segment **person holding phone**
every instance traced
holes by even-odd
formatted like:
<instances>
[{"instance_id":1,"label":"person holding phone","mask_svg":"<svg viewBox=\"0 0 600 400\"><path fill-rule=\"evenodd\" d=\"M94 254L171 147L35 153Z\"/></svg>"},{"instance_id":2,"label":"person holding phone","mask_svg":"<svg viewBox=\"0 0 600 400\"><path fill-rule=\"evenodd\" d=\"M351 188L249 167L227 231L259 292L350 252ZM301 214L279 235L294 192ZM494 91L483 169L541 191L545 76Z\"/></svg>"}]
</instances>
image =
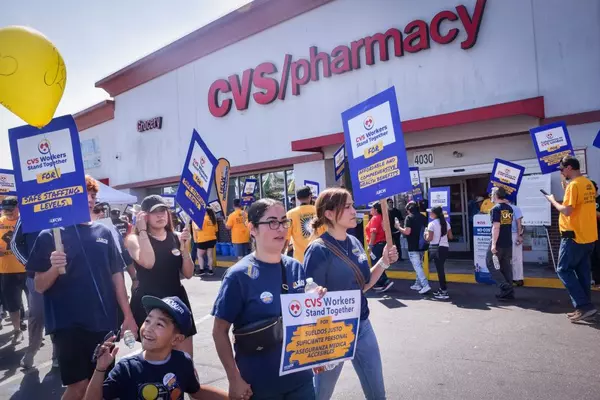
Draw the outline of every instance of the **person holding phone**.
<instances>
[{"instance_id":1,"label":"person holding phone","mask_svg":"<svg viewBox=\"0 0 600 400\"><path fill-rule=\"evenodd\" d=\"M131 308L138 326L142 325L147 316L142 303L142 297L148 295L161 298L173 296L179 297L191 311L191 307L187 293L181 282L181 275L188 280L192 277L194 267L188 247L191 237L187 227L180 233L174 231L168 206L163 198L157 195L152 195L145 198L141 204L141 212L137 214L135 232L128 236L125 244L133 260L139 283L137 289L132 292L131 303ZM193 357L193 336L197 332L194 323L192 329L186 335L186 339L176 345L176 349L183 351Z\"/></svg>"}]
</instances>

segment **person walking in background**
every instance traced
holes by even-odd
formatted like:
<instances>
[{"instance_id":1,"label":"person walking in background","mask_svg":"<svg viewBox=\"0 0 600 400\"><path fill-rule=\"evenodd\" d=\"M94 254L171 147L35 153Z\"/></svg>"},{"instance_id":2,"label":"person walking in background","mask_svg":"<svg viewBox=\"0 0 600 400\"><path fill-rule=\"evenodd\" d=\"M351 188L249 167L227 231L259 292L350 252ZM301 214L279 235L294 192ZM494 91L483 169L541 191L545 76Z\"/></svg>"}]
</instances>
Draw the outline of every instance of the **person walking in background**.
<instances>
[{"instance_id":1,"label":"person walking in background","mask_svg":"<svg viewBox=\"0 0 600 400\"><path fill-rule=\"evenodd\" d=\"M332 188L322 191L316 202L317 215L312 227L315 231L324 226L328 229L320 238L312 241L305 254L304 267L307 277L312 277L314 281L332 291L361 290L360 326L357 335L355 354L352 364L358 376L365 398L371 400L382 400L386 398L385 387L381 357L376 335L369 319L370 312L367 299L364 294L374 285L389 266L397 261L397 248L384 246L381 257L373 267L369 266L367 255L360 241L353 236L346 233L357 225L356 211L353 206L352 196L345 188ZM316 374L314 382L317 400L329 400L332 396L345 363L338 363L335 367Z\"/></svg>"},{"instance_id":2,"label":"person walking in background","mask_svg":"<svg viewBox=\"0 0 600 400\"><path fill-rule=\"evenodd\" d=\"M509 203L505 189L501 187L493 187L491 194L491 198L495 205L490 211L490 215L492 226L492 239L487 253L486 260L487 267L501 292L495 296L499 300L510 300L515 298L514 293L511 260L512 262L512 232L513 210Z\"/></svg>"},{"instance_id":3,"label":"person walking in background","mask_svg":"<svg viewBox=\"0 0 600 400\"><path fill-rule=\"evenodd\" d=\"M559 227L561 235L557 273L564 285L571 298L575 311L566 315L573 323L590 317L596 314L597 310L591 302L591 283L590 256L594 248L594 244L598 239L598 233L596 207L596 193L592 182L581 174L579 159L568 155L561 160L559 168L562 176L569 182L566 186L562 204L558 203L553 195L546 195L547 199L559 213Z\"/></svg>"},{"instance_id":4,"label":"person walking in background","mask_svg":"<svg viewBox=\"0 0 600 400\"><path fill-rule=\"evenodd\" d=\"M386 243L385 233L383 225L383 218L381 205L377 202L372 205L371 212L371 218L367 225L366 230L368 237L369 248L374 265L381 259ZM379 279L373 288L377 292L382 293L390 289L394 283L389 279L384 271Z\"/></svg>"},{"instance_id":5,"label":"person walking in background","mask_svg":"<svg viewBox=\"0 0 600 400\"><path fill-rule=\"evenodd\" d=\"M247 226L247 213L241 209L241 199L234 199L233 203L234 207L234 211L228 217L226 224L227 229L231 230L231 239L235 250L235 254L238 260L240 260L245 256L250 253L250 233Z\"/></svg>"},{"instance_id":6,"label":"person walking in background","mask_svg":"<svg viewBox=\"0 0 600 400\"><path fill-rule=\"evenodd\" d=\"M524 285L523 258L523 238L524 228L522 224L523 216L521 209L517 206L511 203L511 206L513 210L513 220L511 228L512 236L512 258L513 284L520 287Z\"/></svg>"},{"instance_id":7,"label":"person walking in background","mask_svg":"<svg viewBox=\"0 0 600 400\"><path fill-rule=\"evenodd\" d=\"M448 256L449 250L449 242L452 238L451 228L449 223L444 216L442 207L437 206L430 210L430 217L431 221L428 225L425 235L425 239L429 244L429 260L435 262L440 288L434 293L434 297L441 300L449 299L445 271L445 262Z\"/></svg>"},{"instance_id":8,"label":"person walking in background","mask_svg":"<svg viewBox=\"0 0 600 400\"><path fill-rule=\"evenodd\" d=\"M207 274L212 276L214 273L213 269L214 263L213 251L217 242L218 225L216 215L212 208L207 207L203 222L203 225L201 229L194 223L192 223L194 240L196 245L199 270L199 276ZM207 258L207 268L205 268L204 254Z\"/></svg>"},{"instance_id":9,"label":"person walking in background","mask_svg":"<svg viewBox=\"0 0 600 400\"><path fill-rule=\"evenodd\" d=\"M16 196L8 196L3 199L1 204L0 229L0 280L2 299L4 310L8 312L13 328L12 344L17 346L23 339L23 329L21 316L22 300L22 296L26 286L26 275L24 265L16 258L11 249L10 245L19 216L18 201Z\"/></svg>"},{"instance_id":10,"label":"person walking in background","mask_svg":"<svg viewBox=\"0 0 600 400\"><path fill-rule=\"evenodd\" d=\"M397 261L402 261L401 252L401 246L400 241L401 235L400 231L396 227L396 222L403 222L403 218L402 214L400 210L394 207L394 202L392 198L387 199L389 222L390 220L390 227L392 235L392 239L394 244L398 250L399 257Z\"/></svg>"},{"instance_id":11,"label":"person walking in background","mask_svg":"<svg viewBox=\"0 0 600 400\"><path fill-rule=\"evenodd\" d=\"M287 253L290 240L293 245L293 257L301 263L304 261L304 254L309 242L309 238L313 235L312 222L316 214L315 206L311 204L312 194L310 187L306 186L299 189L296 194L296 198L300 205L287 212L287 217L291 223L288 233L287 239L283 249L283 253Z\"/></svg>"},{"instance_id":12,"label":"person walking in background","mask_svg":"<svg viewBox=\"0 0 600 400\"><path fill-rule=\"evenodd\" d=\"M397 226L397 228L407 239L409 258L417 276L415 283L411 287L412 290L417 290L420 294L424 294L432 290L423 269L423 262L424 248L423 243L425 242L424 235L427 224L427 218L420 213L419 206L415 201L410 201L406 207L408 214L405 220L404 227Z\"/></svg>"}]
</instances>

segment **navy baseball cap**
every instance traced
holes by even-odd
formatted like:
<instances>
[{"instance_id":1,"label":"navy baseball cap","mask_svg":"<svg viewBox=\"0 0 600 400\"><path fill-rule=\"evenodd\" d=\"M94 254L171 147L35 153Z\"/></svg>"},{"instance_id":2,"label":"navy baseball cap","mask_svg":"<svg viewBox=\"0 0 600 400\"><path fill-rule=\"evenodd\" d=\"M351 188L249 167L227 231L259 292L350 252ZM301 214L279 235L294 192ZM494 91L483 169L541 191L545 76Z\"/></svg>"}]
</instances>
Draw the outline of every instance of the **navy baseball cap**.
<instances>
[{"instance_id":1,"label":"navy baseball cap","mask_svg":"<svg viewBox=\"0 0 600 400\"><path fill-rule=\"evenodd\" d=\"M170 315L173 319L175 324L183 335L187 337L192 332L192 323L191 312L185 303L177 296L161 298L147 295L142 297L142 304L147 313L149 313L154 309L159 309Z\"/></svg>"},{"instance_id":2,"label":"navy baseball cap","mask_svg":"<svg viewBox=\"0 0 600 400\"><path fill-rule=\"evenodd\" d=\"M2 210L11 211L17 207L18 205L18 201L16 196L7 196L2 200L1 204L1 208Z\"/></svg>"}]
</instances>

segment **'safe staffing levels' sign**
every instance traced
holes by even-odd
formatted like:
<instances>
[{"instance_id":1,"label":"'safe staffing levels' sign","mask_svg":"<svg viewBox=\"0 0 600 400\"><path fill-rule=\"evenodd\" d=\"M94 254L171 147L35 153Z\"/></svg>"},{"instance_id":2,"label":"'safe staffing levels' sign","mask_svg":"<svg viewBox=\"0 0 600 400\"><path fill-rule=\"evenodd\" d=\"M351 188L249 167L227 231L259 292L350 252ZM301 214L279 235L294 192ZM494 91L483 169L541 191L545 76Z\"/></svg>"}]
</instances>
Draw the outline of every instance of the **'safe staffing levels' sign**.
<instances>
[{"instance_id":1,"label":"'safe staffing levels' sign","mask_svg":"<svg viewBox=\"0 0 600 400\"><path fill-rule=\"evenodd\" d=\"M73 117L69 115L56 118L42 129L27 125L8 130L20 210L24 232L31 232L77 224L90 221L90 216L79 136Z\"/></svg>"}]
</instances>

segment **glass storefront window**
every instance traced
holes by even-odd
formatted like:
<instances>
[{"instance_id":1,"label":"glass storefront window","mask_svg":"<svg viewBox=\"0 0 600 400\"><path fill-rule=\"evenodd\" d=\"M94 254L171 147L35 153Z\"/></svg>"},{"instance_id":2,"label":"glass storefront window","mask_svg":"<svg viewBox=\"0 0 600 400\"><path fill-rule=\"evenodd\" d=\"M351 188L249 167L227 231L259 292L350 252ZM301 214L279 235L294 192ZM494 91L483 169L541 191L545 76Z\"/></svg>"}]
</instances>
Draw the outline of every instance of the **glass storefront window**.
<instances>
[{"instance_id":1,"label":"glass storefront window","mask_svg":"<svg viewBox=\"0 0 600 400\"><path fill-rule=\"evenodd\" d=\"M270 172L261 174L262 197L274 199L279 201L284 202L285 192L285 176L283 171L278 171L274 172Z\"/></svg>"},{"instance_id":2,"label":"glass storefront window","mask_svg":"<svg viewBox=\"0 0 600 400\"><path fill-rule=\"evenodd\" d=\"M286 180L285 184L287 191L286 189L287 194L286 199L286 207L288 211L296 206L295 193L295 185L294 174L293 170L289 170L285 172Z\"/></svg>"},{"instance_id":3,"label":"glass storefront window","mask_svg":"<svg viewBox=\"0 0 600 400\"><path fill-rule=\"evenodd\" d=\"M227 214L228 214L233 211L233 203L234 199L236 199L240 197L240 193L238 179L237 177L230 177L229 184L228 194L227 207Z\"/></svg>"}]
</instances>

